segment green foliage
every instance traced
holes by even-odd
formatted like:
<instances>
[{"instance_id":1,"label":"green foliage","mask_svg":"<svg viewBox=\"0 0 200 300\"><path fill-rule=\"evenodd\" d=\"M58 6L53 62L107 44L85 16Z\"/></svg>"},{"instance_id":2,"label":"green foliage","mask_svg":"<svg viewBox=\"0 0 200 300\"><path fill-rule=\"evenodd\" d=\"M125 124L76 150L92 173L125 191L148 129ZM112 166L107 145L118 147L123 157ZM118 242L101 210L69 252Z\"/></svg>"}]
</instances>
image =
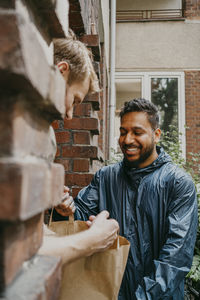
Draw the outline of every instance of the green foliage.
<instances>
[{"instance_id":1,"label":"green foliage","mask_svg":"<svg viewBox=\"0 0 200 300\"><path fill-rule=\"evenodd\" d=\"M108 166L106 165L114 164L122 160L123 160L123 155L120 151L120 153L114 150L116 149L112 148L111 149L111 155L110 159L105 161L105 165Z\"/></svg>"},{"instance_id":2,"label":"green foliage","mask_svg":"<svg viewBox=\"0 0 200 300\"><path fill-rule=\"evenodd\" d=\"M160 115L160 125L162 130L165 131L170 131L170 124L173 124L175 126L179 125L178 124L178 115L177 111L178 105L178 82L177 78L152 78L152 101L158 108L161 114Z\"/></svg>"},{"instance_id":3,"label":"green foliage","mask_svg":"<svg viewBox=\"0 0 200 300\"><path fill-rule=\"evenodd\" d=\"M187 276L188 277L194 281L196 282L200 280L200 253L199 253L195 255L194 255L193 259L193 263L190 271Z\"/></svg>"},{"instance_id":4,"label":"green foliage","mask_svg":"<svg viewBox=\"0 0 200 300\"><path fill-rule=\"evenodd\" d=\"M180 135L177 130L173 125L170 125L169 132L165 132L162 137L160 144L171 157L174 162L180 167L186 170L192 177L196 186L197 193L198 209L199 224L195 249L192 267L190 271L187 276L189 278L193 281L200 281L200 224L200 180L199 176L200 172L200 153L188 153L187 161L184 158L181 149Z\"/></svg>"}]
</instances>

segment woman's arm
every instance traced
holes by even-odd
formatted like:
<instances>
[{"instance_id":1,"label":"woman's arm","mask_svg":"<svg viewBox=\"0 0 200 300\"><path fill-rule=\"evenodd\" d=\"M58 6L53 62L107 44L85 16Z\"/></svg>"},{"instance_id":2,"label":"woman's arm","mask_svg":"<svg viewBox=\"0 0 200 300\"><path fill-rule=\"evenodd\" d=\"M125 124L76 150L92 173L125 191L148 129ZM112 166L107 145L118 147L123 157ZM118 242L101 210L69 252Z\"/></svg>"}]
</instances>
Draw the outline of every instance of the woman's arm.
<instances>
[{"instance_id":1,"label":"woman's arm","mask_svg":"<svg viewBox=\"0 0 200 300\"><path fill-rule=\"evenodd\" d=\"M62 263L67 263L82 257L91 255L96 252L103 251L110 247L113 243L116 238L119 227L118 223L113 219L108 219L109 215L108 211L102 211L95 219L89 229L79 233L68 236L59 237L45 226L44 231L43 244L39 250L39 254L44 255L58 256L62 258Z\"/></svg>"}]
</instances>

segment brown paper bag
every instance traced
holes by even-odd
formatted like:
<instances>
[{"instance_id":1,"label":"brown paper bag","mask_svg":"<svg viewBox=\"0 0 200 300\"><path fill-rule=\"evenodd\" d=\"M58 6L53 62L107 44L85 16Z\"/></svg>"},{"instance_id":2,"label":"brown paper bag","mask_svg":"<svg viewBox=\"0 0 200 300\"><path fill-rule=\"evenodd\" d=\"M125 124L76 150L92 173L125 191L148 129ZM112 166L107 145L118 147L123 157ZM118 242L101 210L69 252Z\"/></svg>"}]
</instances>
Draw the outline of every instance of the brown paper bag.
<instances>
[{"instance_id":1,"label":"brown paper bag","mask_svg":"<svg viewBox=\"0 0 200 300\"><path fill-rule=\"evenodd\" d=\"M127 260L130 244L124 237L119 236L117 241L110 248L103 252L96 253L88 257L81 258L71 263L62 265L62 280L59 300L116 300L117 298ZM89 229L84 221L74 221L71 217L69 221L50 222L49 228L60 236L68 235Z\"/></svg>"}]
</instances>

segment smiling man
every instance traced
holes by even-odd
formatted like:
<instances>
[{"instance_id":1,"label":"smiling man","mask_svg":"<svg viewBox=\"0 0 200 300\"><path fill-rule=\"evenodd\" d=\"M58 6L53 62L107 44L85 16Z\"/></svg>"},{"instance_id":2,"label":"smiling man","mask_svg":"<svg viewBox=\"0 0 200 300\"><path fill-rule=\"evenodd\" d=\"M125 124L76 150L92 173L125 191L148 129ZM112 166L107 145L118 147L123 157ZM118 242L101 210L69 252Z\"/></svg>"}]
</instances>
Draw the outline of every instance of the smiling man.
<instances>
[{"instance_id":1,"label":"smiling man","mask_svg":"<svg viewBox=\"0 0 200 300\"><path fill-rule=\"evenodd\" d=\"M124 155L123 161L103 168L96 173L90 185L80 191L75 201L76 209L75 216L79 219L87 220L90 215L96 215L101 211L105 209L109 211L111 217L117 220L120 225L120 234L124 236L130 241L131 247L125 272L118 299L123 300L151 300L167 299L172 300L184 300L184 279L191 267L197 227L197 205L195 188L190 176L181 169L174 165L169 155L165 153L163 149L157 146L161 133L158 122L159 120L157 108L149 101L142 99L135 99L126 103L120 112L121 121L119 143Z\"/></svg>"},{"instance_id":2,"label":"smiling man","mask_svg":"<svg viewBox=\"0 0 200 300\"><path fill-rule=\"evenodd\" d=\"M143 168L147 166L153 162L158 156L155 145L157 144L160 138L161 131L156 125L157 122L155 122L151 125L148 119L147 114L144 119L144 112L136 112L132 111L134 112L121 113L121 119L120 134L119 143L125 159L130 163L130 166L134 167Z\"/></svg>"}]
</instances>

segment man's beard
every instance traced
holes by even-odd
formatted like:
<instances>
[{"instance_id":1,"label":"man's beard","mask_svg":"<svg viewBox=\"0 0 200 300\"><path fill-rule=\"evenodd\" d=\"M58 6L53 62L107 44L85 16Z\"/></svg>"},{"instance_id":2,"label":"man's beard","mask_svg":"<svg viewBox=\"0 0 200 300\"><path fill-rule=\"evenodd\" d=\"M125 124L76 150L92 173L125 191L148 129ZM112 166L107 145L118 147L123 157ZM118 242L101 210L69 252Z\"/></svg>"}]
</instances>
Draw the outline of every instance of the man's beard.
<instances>
[{"instance_id":1,"label":"man's beard","mask_svg":"<svg viewBox=\"0 0 200 300\"><path fill-rule=\"evenodd\" d=\"M140 156L139 159L133 161L129 161L126 157L124 157L127 165L130 167L134 168L138 168L140 164L146 161L153 152L154 150L154 141L152 137L152 142L145 150Z\"/></svg>"}]
</instances>

